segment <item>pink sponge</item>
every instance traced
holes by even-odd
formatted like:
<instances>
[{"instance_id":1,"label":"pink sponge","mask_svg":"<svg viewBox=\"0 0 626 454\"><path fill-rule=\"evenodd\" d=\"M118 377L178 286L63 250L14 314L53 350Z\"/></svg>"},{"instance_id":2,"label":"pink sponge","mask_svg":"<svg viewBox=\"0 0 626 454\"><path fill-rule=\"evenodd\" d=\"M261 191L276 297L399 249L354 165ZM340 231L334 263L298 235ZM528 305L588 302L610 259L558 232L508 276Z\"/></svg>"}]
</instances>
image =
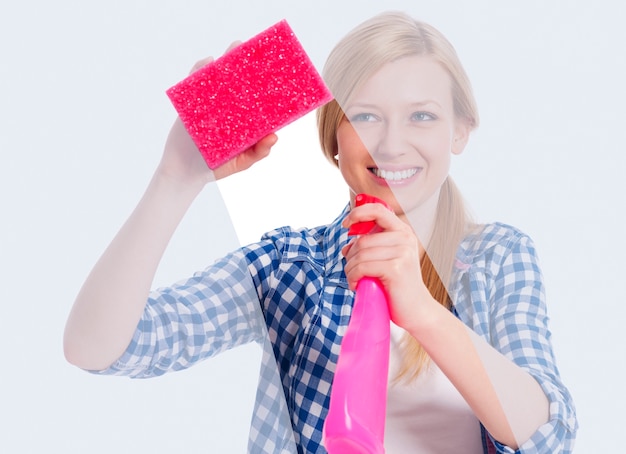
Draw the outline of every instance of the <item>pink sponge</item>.
<instances>
[{"instance_id":1,"label":"pink sponge","mask_svg":"<svg viewBox=\"0 0 626 454\"><path fill-rule=\"evenodd\" d=\"M187 130L210 168L214 169L257 142L263 137L283 127L332 99L330 92L286 21L282 20L194 73L169 89L167 93Z\"/></svg>"}]
</instances>

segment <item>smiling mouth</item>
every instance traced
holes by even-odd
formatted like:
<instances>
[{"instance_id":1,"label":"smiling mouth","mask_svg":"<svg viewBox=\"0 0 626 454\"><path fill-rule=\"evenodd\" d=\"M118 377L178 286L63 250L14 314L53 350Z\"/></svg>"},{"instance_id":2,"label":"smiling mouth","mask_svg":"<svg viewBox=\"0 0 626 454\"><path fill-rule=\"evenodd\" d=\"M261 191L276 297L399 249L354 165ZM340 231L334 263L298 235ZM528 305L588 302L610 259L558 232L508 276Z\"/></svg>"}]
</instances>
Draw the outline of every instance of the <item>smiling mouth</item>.
<instances>
[{"instance_id":1,"label":"smiling mouth","mask_svg":"<svg viewBox=\"0 0 626 454\"><path fill-rule=\"evenodd\" d=\"M414 176L419 170L419 168L413 168L401 170L396 170L396 171L380 169L375 167L372 167L368 170L376 176L390 182L397 182L401 181L406 180Z\"/></svg>"}]
</instances>

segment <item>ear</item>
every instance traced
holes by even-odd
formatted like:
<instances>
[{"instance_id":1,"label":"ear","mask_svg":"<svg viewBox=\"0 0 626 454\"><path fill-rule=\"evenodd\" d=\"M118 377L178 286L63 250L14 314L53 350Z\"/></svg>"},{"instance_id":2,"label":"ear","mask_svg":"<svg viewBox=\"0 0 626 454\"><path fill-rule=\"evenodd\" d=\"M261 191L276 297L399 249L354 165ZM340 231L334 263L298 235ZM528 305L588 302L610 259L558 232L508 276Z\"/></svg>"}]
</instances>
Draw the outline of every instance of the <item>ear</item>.
<instances>
[{"instance_id":1,"label":"ear","mask_svg":"<svg viewBox=\"0 0 626 454\"><path fill-rule=\"evenodd\" d=\"M469 139L470 133L472 129L469 120L465 119L457 119L455 123L453 139L451 150L453 154L458 155L462 153Z\"/></svg>"}]
</instances>

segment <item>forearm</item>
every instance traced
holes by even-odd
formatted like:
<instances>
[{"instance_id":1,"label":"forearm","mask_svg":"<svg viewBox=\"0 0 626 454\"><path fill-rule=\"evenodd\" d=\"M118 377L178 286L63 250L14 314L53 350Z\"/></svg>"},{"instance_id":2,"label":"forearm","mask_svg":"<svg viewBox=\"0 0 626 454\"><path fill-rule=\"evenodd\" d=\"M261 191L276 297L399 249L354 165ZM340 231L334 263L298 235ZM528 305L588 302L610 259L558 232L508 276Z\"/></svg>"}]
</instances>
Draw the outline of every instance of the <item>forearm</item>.
<instances>
[{"instance_id":1,"label":"forearm","mask_svg":"<svg viewBox=\"0 0 626 454\"><path fill-rule=\"evenodd\" d=\"M151 181L143 197L133 212L94 267L80 290L67 321L64 338L65 355L69 362L86 369L97 370L106 368L118 358L128 346L144 308L153 278L166 246L187 209L201 189L201 185L183 185L157 172Z\"/></svg>"},{"instance_id":2,"label":"forearm","mask_svg":"<svg viewBox=\"0 0 626 454\"><path fill-rule=\"evenodd\" d=\"M494 438L506 445L515 449L525 442L541 425L548 421L549 413L549 403L541 387L532 376L490 346L446 309L435 303L427 319L415 330L410 330L426 350L431 358L449 379L468 403L480 421Z\"/></svg>"}]
</instances>

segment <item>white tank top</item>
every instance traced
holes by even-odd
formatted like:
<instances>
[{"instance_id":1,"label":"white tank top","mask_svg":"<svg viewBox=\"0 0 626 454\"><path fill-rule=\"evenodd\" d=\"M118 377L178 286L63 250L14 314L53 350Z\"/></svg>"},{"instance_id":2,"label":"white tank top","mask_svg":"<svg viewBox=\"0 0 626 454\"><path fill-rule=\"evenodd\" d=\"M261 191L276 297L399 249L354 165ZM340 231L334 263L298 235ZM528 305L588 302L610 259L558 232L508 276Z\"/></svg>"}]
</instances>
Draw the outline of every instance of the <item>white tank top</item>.
<instances>
[{"instance_id":1,"label":"white tank top","mask_svg":"<svg viewBox=\"0 0 626 454\"><path fill-rule=\"evenodd\" d=\"M437 366L431 361L428 367L421 372L417 379L408 384L402 381L394 382L400 363L400 353L399 344L405 331L391 323L391 334L390 366L385 437L385 446L386 454L445 454L450 453L483 454L479 421L463 398Z\"/></svg>"}]
</instances>

